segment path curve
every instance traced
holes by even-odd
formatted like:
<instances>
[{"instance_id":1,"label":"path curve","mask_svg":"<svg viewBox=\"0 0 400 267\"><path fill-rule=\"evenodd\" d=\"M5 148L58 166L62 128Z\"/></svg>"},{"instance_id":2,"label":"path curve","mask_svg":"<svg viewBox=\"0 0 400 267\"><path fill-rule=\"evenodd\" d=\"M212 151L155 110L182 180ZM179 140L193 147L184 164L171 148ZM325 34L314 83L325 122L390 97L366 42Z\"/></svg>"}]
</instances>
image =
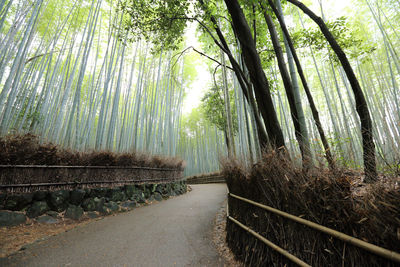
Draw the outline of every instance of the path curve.
<instances>
[{"instance_id":1,"label":"path curve","mask_svg":"<svg viewBox=\"0 0 400 267\"><path fill-rule=\"evenodd\" d=\"M5 259L0 259L0 266L137 266L224 266L212 242L212 233L215 215L226 197L226 186L222 184L192 185L193 191L181 196L147 206L139 208L129 212L107 217L102 220L92 222L30 246L24 251Z\"/></svg>"}]
</instances>

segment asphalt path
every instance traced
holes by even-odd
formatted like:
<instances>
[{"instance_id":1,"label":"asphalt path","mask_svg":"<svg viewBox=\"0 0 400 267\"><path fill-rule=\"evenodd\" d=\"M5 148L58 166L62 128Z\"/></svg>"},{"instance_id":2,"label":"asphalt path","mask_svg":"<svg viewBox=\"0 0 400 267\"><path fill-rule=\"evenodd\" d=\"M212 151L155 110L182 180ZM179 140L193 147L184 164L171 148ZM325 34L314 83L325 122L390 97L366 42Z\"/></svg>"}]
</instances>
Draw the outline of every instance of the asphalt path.
<instances>
[{"instance_id":1,"label":"asphalt path","mask_svg":"<svg viewBox=\"0 0 400 267\"><path fill-rule=\"evenodd\" d=\"M0 259L0 266L138 266L223 266L222 260L219 256L212 241L212 233L215 215L222 205L226 195L226 186L222 184L192 185L193 190L184 195L132 210L132 211L112 216L77 227L69 231L28 246L27 249L4 259Z\"/></svg>"}]
</instances>

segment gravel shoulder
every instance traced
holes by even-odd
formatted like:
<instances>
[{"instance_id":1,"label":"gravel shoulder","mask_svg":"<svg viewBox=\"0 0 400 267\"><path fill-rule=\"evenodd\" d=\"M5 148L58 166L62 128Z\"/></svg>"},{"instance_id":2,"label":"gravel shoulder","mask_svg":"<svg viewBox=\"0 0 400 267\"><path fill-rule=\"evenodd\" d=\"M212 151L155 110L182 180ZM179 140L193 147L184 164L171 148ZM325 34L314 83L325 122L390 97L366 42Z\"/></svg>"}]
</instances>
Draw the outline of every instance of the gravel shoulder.
<instances>
[{"instance_id":1,"label":"gravel shoulder","mask_svg":"<svg viewBox=\"0 0 400 267\"><path fill-rule=\"evenodd\" d=\"M192 186L193 190L187 194L115 216L106 217L101 220L91 222L29 246L24 250L7 258L0 259L0 266L138 266L224 266L224 261L220 257L214 245L212 239L215 215L221 207L226 197L226 184L213 184L211 185L198 185Z\"/></svg>"},{"instance_id":2,"label":"gravel shoulder","mask_svg":"<svg viewBox=\"0 0 400 267\"><path fill-rule=\"evenodd\" d=\"M224 266L235 267L240 267L244 266L240 261L236 260L235 256L229 248L226 239L227 231L226 233L227 213L227 199L225 199L223 206L219 210L215 218L215 223L213 235L213 240L216 247L218 251L220 256L222 257L224 262Z\"/></svg>"}]
</instances>

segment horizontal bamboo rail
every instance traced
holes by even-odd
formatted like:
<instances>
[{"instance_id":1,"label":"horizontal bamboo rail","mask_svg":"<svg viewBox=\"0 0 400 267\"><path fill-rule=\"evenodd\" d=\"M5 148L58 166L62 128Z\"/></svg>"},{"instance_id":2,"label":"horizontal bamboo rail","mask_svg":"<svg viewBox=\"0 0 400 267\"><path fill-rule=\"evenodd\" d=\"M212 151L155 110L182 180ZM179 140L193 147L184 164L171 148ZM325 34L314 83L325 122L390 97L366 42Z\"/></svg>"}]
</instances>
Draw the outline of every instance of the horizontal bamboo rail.
<instances>
[{"instance_id":1,"label":"horizontal bamboo rail","mask_svg":"<svg viewBox=\"0 0 400 267\"><path fill-rule=\"evenodd\" d=\"M180 169L166 168L147 167L131 166L75 166L53 165L0 165L0 169L3 168L13 168L30 169L28 168L37 169L41 169L39 168L48 169L124 169L147 170L168 171L180 171Z\"/></svg>"},{"instance_id":2,"label":"horizontal bamboo rail","mask_svg":"<svg viewBox=\"0 0 400 267\"><path fill-rule=\"evenodd\" d=\"M165 179L159 178L157 179L151 179L129 180L125 180L105 181L101 181L75 182L71 182L49 183L42 183L20 184L14 184L0 185L0 189L4 188L8 188L29 187L34 187L55 186L76 185L101 184L128 183L133 183L154 182L165 182L178 181L183 179Z\"/></svg>"},{"instance_id":3,"label":"horizontal bamboo rail","mask_svg":"<svg viewBox=\"0 0 400 267\"><path fill-rule=\"evenodd\" d=\"M246 231L248 232L273 249L289 259L300 266L308 267L311 266L301 260L287 251L276 245L250 228L246 226L229 215L228 218L229 219L242 228Z\"/></svg>"},{"instance_id":4,"label":"horizontal bamboo rail","mask_svg":"<svg viewBox=\"0 0 400 267\"><path fill-rule=\"evenodd\" d=\"M383 248L353 237L332 229L290 214L271 207L248 199L241 197L231 193L227 194L232 197L248 203L268 211L286 218L304 225L337 238L347 243L349 243L360 248L395 262L400 263L400 254L396 252Z\"/></svg>"},{"instance_id":5,"label":"horizontal bamboo rail","mask_svg":"<svg viewBox=\"0 0 400 267\"><path fill-rule=\"evenodd\" d=\"M53 165L0 165L0 192L18 193L19 192L28 192L34 189L49 189L53 190L58 189L73 188L77 186L90 187L119 186L127 184L154 183L161 183L174 182L184 180L182 174L183 170L179 168L164 168L131 166L75 166Z\"/></svg>"}]
</instances>

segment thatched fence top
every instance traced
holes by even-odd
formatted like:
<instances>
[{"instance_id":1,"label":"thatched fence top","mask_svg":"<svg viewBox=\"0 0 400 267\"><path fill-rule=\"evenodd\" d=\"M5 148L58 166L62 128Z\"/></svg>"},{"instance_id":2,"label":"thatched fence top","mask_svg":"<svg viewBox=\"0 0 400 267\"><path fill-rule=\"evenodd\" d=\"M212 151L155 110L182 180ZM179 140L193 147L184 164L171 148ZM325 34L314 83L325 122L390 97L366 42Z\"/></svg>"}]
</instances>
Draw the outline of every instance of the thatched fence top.
<instances>
[{"instance_id":1,"label":"thatched fence top","mask_svg":"<svg viewBox=\"0 0 400 267\"><path fill-rule=\"evenodd\" d=\"M225 178L218 172L214 172L216 173L211 173L198 175L192 176L186 178L188 184L198 184L217 183L225 183Z\"/></svg>"},{"instance_id":2,"label":"thatched fence top","mask_svg":"<svg viewBox=\"0 0 400 267\"><path fill-rule=\"evenodd\" d=\"M163 168L147 167L125 166L64 166L28 165L0 165L0 191L10 191L14 192L27 191L31 190L27 188L34 188L36 189L44 187L54 189L74 187L86 187L84 188L107 186L119 186L127 184L148 183L167 183L183 179L183 170L179 168Z\"/></svg>"}]
</instances>

